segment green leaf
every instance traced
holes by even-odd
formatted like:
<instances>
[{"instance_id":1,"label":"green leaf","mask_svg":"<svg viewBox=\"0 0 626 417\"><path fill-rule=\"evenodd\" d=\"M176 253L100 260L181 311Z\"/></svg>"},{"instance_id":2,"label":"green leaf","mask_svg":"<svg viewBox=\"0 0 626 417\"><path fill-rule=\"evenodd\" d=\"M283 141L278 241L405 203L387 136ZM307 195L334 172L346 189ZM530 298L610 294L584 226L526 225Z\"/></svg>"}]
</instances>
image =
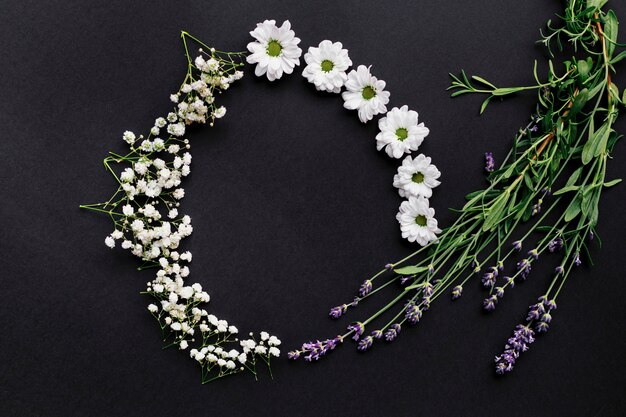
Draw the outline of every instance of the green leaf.
<instances>
[{"instance_id":1,"label":"green leaf","mask_svg":"<svg viewBox=\"0 0 626 417\"><path fill-rule=\"evenodd\" d=\"M578 93L574 99L571 107L568 114L568 119L571 119L577 115L583 108L587 102L589 94L589 90L585 88Z\"/></svg>"},{"instance_id":2,"label":"green leaf","mask_svg":"<svg viewBox=\"0 0 626 417\"><path fill-rule=\"evenodd\" d=\"M583 83L588 79L590 70L591 70L592 66L588 61L584 60L579 60L577 64L578 73L578 77L580 82Z\"/></svg>"},{"instance_id":3,"label":"green leaf","mask_svg":"<svg viewBox=\"0 0 626 417\"><path fill-rule=\"evenodd\" d=\"M611 59L611 64L615 64L626 58L626 51L623 51Z\"/></svg>"},{"instance_id":4,"label":"green leaf","mask_svg":"<svg viewBox=\"0 0 626 417\"><path fill-rule=\"evenodd\" d=\"M493 88L494 89L498 88L497 87L491 83L481 77L477 76L472 76L471 78L476 81Z\"/></svg>"},{"instance_id":5,"label":"green leaf","mask_svg":"<svg viewBox=\"0 0 626 417\"><path fill-rule=\"evenodd\" d=\"M490 96L484 100L481 106L480 110L480 114L482 115L487 107L489 103L494 96Z\"/></svg>"},{"instance_id":6,"label":"green leaf","mask_svg":"<svg viewBox=\"0 0 626 417\"><path fill-rule=\"evenodd\" d=\"M575 184L579 178L582 172L583 168L584 167L579 167L578 169L574 171L567 181L565 187L570 186Z\"/></svg>"},{"instance_id":7,"label":"green leaf","mask_svg":"<svg viewBox=\"0 0 626 417\"><path fill-rule=\"evenodd\" d=\"M568 186L564 187L557 191L553 193L554 196L564 194L568 192L575 191L579 190L580 187L579 186L571 185L572 186Z\"/></svg>"},{"instance_id":8,"label":"green leaf","mask_svg":"<svg viewBox=\"0 0 626 417\"><path fill-rule=\"evenodd\" d=\"M490 93L496 96L504 96L516 93L520 91L522 89L518 88L513 87L515 88L499 88L495 89Z\"/></svg>"},{"instance_id":9,"label":"green leaf","mask_svg":"<svg viewBox=\"0 0 626 417\"><path fill-rule=\"evenodd\" d=\"M505 191L498 197L490 208L486 211L483 226L483 231L488 231L492 230L495 225L500 221L505 210L510 196L508 192Z\"/></svg>"},{"instance_id":10,"label":"green leaf","mask_svg":"<svg viewBox=\"0 0 626 417\"><path fill-rule=\"evenodd\" d=\"M606 142L611 131L608 124L604 123L598 130L594 132L590 130L589 137L582 150L581 159L584 165L586 165L592 160L594 156L598 156L602 152L606 146Z\"/></svg>"},{"instance_id":11,"label":"green leaf","mask_svg":"<svg viewBox=\"0 0 626 417\"><path fill-rule=\"evenodd\" d=\"M576 195L576 196L572 201L568 207L565 212L565 218L564 218L566 222L570 222L572 220L580 213L581 209L581 198L580 193Z\"/></svg>"},{"instance_id":12,"label":"green leaf","mask_svg":"<svg viewBox=\"0 0 626 417\"><path fill-rule=\"evenodd\" d=\"M428 271L428 267L407 266L403 267L394 269L394 272L400 275L412 275L422 273Z\"/></svg>"},{"instance_id":13,"label":"green leaf","mask_svg":"<svg viewBox=\"0 0 626 417\"><path fill-rule=\"evenodd\" d=\"M618 184L623 181L621 180L623 179L614 179L614 180L607 182L603 183L604 187L608 188Z\"/></svg>"},{"instance_id":14,"label":"green leaf","mask_svg":"<svg viewBox=\"0 0 626 417\"><path fill-rule=\"evenodd\" d=\"M607 39L606 46L609 59L611 58L615 50L617 40L618 32L618 20L615 14L612 10L608 10L606 17L606 20L604 26L604 33Z\"/></svg>"}]
</instances>

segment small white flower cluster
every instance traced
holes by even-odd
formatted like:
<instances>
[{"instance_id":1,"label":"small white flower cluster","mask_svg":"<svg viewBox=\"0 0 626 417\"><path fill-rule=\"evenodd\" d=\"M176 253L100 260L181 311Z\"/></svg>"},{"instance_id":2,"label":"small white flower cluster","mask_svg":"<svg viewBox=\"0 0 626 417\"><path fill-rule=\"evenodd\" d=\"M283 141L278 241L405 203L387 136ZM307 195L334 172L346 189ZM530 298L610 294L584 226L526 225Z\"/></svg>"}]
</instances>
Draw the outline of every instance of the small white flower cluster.
<instances>
[{"instance_id":1,"label":"small white flower cluster","mask_svg":"<svg viewBox=\"0 0 626 417\"><path fill-rule=\"evenodd\" d=\"M126 130L122 137L132 150L124 156L113 153L105 159L105 165L120 184L118 190L108 202L84 207L109 214L114 222L114 231L105 238L105 244L113 249L120 240L120 246L145 261L142 267L153 266L158 268L155 278L147 284L146 293L154 297L156 302L148 306L149 312L157 319L170 345L185 350L198 340L199 345L189 351L191 356L202 365L204 380L213 374L212 379L248 369L256 375L255 365L258 358L269 365L270 357L280 355L280 340L262 331L258 344L254 339L239 341L237 328L209 313L201 307L210 301L210 295L197 283L186 285L185 281L190 274L191 252L179 250L180 242L193 232L190 216L179 214L180 201L186 194L181 185L182 179L190 174L191 157L189 140L184 138L187 125L211 123L224 116L227 109L215 105L215 95L226 89L244 74L238 69L244 64L233 59L242 57L238 54L220 54L212 49L190 62L188 74L179 91L169 97L176 105L176 109L165 117L158 117L146 137ZM109 166L112 162L130 164L118 174Z\"/></svg>"},{"instance_id":2,"label":"small white flower cluster","mask_svg":"<svg viewBox=\"0 0 626 417\"><path fill-rule=\"evenodd\" d=\"M379 114L386 115L379 120L379 132L376 137L376 146L379 151L384 149L388 156L398 159L417 150L430 131L423 123L418 123L418 113L408 109L408 106L396 107L387 112L390 95L385 89L386 83L371 74L370 67L361 65L346 74L352 63L347 49L343 49L342 43L325 40L316 47L310 47L304 57L306 65L302 75L320 91L338 93L345 87L342 93L345 109L357 110L360 121L365 124ZM441 232L434 217L434 209L430 207L428 199L432 196L432 189L439 185L440 172L427 156L420 154L414 159L407 155L394 178L393 184L399 191L400 196L408 199L401 204L397 218L404 239L424 245L437 240L437 234ZM257 41L248 44L248 49L252 54L247 57L247 63L256 64L255 74L259 76L266 74L270 81L281 78L283 72L290 74L295 66L300 64L301 50L296 46L300 41L295 35L288 20L279 28L274 20L266 20L250 33Z\"/></svg>"}]
</instances>

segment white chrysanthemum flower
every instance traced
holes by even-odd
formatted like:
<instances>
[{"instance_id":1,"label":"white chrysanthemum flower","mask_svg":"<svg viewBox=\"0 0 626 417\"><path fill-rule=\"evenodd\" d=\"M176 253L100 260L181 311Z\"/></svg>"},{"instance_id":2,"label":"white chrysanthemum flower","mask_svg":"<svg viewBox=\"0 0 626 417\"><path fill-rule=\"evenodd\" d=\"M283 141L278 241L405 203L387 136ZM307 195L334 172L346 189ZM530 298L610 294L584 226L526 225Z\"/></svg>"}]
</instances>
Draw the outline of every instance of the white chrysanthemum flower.
<instances>
[{"instance_id":1,"label":"white chrysanthemum flower","mask_svg":"<svg viewBox=\"0 0 626 417\"><path fill-rule=\"evenodd\" d=\"M421 197L409 197L408 201L402 202L396 218L400 224L402 237L407 239L411 242L416 242L423 246L432 241L438 240L436 235L442 231L438 228L437 220L434 217L435 213L434 209L429 207L429 203L428 199Z\"/></svg>"},{"instance_id":2,"label":"white chrysanthemum flower","mask_svg":"<svg viewBox=\"0 0 626 417\"><path fill-rule=\"evenodd\" d=\"M401 158L404 153L409 153L418 149L424 139L429 133L429 129L425 127L423 123L418 123L418 113L412 110L408 110L408 106L405 105L400 108L393 107L385 116L379 120L379 126L380 132L376 137L378 151L384 148L386 152L390 157L397 158Z\"/></svg>"},{"instance_id":3,"label":"white chrysanthemum flower","mask_svg":"<svg viewBox=\"0 0 626 417\"><path fill-rule=\"evenodd\" d=\"M358 110L359 119L364 123L372 119L374 115L387 112L386 104L389 102L390 93L384 90L386 84L384 80L379 80L375 77L371 75L369 67L361 65L356 70L352 70L347 76L348 78L345 84L347 90L342 93L345 108L351 110Z\"/></svg>"},{"instance_id":4,"label":"white chrysanthemum flower","mask_svg":"<svg viewBox=\"0 0 626 417\"><path fill-rule=\"evenodd\" d=\"M269 81L273 81L282 77L283 73L292 74L294 67L300 63L299 57L301 56L302 50L297 46L300 42L291 28L291 23L287 20L278 28L275 20L266 20L262 23L258 23L256 28L249 34L258 41L248 43L247 48L251 53L246 59L249 64L257 64L255 70L255 75L258 76L266 75Z\"/></svg>"},{"instance_id":5,"label":"white chrysanthemum flower","mask_svg":"<svg viewBox=\"0 0 626 417\"><path fill-rule=\"evenodd\" d=\"M304 57L304 59L307 65L303 71L303 75L310 83L314 84L317 90L335 93L339 93L347 78L346 70L353 64L348 55L348 50L342 48L343 46L341 42L337 42L333 43L329 40L325 40L320 43L318 47L310 47Z\"/></svg>"},{"instance_id":6,"label":"white chrysanthemum flower","mask_svg":"<svg viewBox=\"0 0 626 417\"><path fill-rule=\"evenodd\" d=\"M410 155L403 160L402 164L398 169L398 173L394 176L393 183L394 187L398 188L401 197L422 196L428 198L432 197L432 189L441 184L438 180L441 174L435 165L431 164L431 158L420 153L414 160Z\"/></svg>"}]
</instances>

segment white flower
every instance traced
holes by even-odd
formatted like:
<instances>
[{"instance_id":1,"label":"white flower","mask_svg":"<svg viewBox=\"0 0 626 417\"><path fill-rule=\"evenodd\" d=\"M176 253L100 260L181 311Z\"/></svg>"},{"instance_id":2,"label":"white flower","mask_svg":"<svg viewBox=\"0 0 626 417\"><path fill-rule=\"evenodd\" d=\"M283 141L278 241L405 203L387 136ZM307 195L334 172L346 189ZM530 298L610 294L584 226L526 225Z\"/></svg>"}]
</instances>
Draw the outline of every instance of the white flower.
<instances>
[{"instance_id":1,"label":"white flower","mask_svg":"<svg viewBox=\"0 0 626 417\"><path fill-rule=\"evenodd\" d=\"M418 123L418 113L411 110L406 105L399 108L395 107L388 112L385 117L379 119L379 126L380 132L376 137L378 151L384 148L390 157L401 158L404 153L409 153L418 149L424 139L429 133L429 129L425 127L423 123Z\"/></svg>"},{"instance_id":2,"label":"white flower","mask_svg":"<svg viewBox=\"0 0 626 417\"><path fill-rule=\"evenodd\" d=\"M303 71L303 75L309 82L314 84L317 90L335 93L339 93L347 78L346 70L353 64L348 55L348 50L342 48L342 42L333 43L329 40L325 40L320 43L318 47L310 47L304 57L304 59L307 65Z\"/></svg>"},{"instance_id":3,"label":"white flower","mask_svg":"<svg viewBox=\"0 0 626 417\"><path fill-rule=\"evenodd\" d=\"M345 86L347 90L342 93L345 108L351 110L358 110L359 119L364 123L372 119L374 115L387 112L386 104L389 102L390 93L384 90L386 84L384 80L379 80L370 74L370 68L360 65L356 70L352 70L349 74Z\"/></svg>"},{"instance_id":4,"label":"white flower","mask_svg":"<svg viewBox=\"0 0 626 417\"><path fill-rule=\"evenodd\" d=\"M122 207L122 211L125 216L133 216L134 212L134 208L131 205L127 204Z\"/></svg>"},{"instance_id":5,"label":"white flower","mask_svg":"<svg viewBox=\"0 0 626 417\"><path fill-rule=\"evenodd\" d=\"M420 196L428 198L432 197L432 189L441 184L437 179L442 175L435 165L431 164L431 158L420 153L414 160L410 155L403 160L402 164L398 169L398 173L394 176L393 183L394 187L398 188L401 197Z\"/></svg>"},{"instance_id":6,"label":"white flower","mask_svg":"<svg viewBox=\"0 0 626 417\"><path fill-rule=\"evenodd\" d=\"M151 313L156 313L158 311L158 307L154 304L149 304L148 309Z\"/></svg>"},{"instance_id":7,"label":"white flower","mask_svg":"<svg viewBox=\"0 0 626 417\"><path fill-rule=\"evenodd\" d=\"M269 81L273 81L282 77L283 73L292 74L294 67L300 63L299 58L301 56L302 50L297 46L300 42L300 39L296 37L289 21L285 21L280 28L276 26L276 20L266 20L262 23L258 23L256 28L249 34L258 41L248 43L247 48L251 53L246 59L249 64L257 64L254 75L259 76L266 74Z\"/></svg>"},{"instance_id":8,"label":"white flower","mask_svg":"<svg viewBox=\"0 0 626 417\"><path fill-rule=\"evenodd\" d=\"M172 124L168 125L167 130L168 133L174 136L183 136L185 132L185 125L182 123L175 123L177 124Z\"/></svg>"},{"instance_id":9,"label":"white flower","mask_svg":"<svg viewBox=\"0 0 626 417\"><path fill-rule=\"evenodd\" d=\"M407 239L411 242L416 242L423 246L432 241L438 240L436 235L442 231L437 227L437 221L434 217L435 213L434 209L429 207L429 200L423 197L412 197L402 203L396 218L400 224L402 237Z\"/></svg>"},{"instance_id":10,"label":"white flower","mask_svg":"<svg viewBox=\"0 0 626 417\"><path fill-rule=\"evenodd\" d=\"M188 345L188 342L186 340L182 340L180 343L180 349L183 350L187 349Z\"/></svg>"},{"instance_id":11,"label":"white flower","mask_svg":"<svg viewBox=\"0 0 626 417\"><path fill-rule=\"evenodd\" d=\"M133 132L129 131L125 131L123 134L123 140L129 144L131 145L135 142L136 138L135 134Z\"/></svg>"},{"instance_id":12,"label":"white flower","mask_svg":"<svg viewBox=\"0 0 626 417\"><path fill-rule=\"evenodd\" d=\"M113 237L111 236L107 236L105 239L105 245L112 249L113 248L115 247L115 241Z\"/></svg>"},{"instance_id":13,"label":"white flower","mask_svg":"<svg viewBox=\"0 0 626 417\"><path fill-rule=\"evenodd\" d=\"M223 106L222 106L218 108L213 112L213 116L218 119L223 117L226 113L226 108Z\"/></svg>"},{"instance_id":14,"label":"white flower","mask_svg":"<svg viewBox=\"0 0 626 417\"><path fill-rule=\"evenodd\" d=\"M269 354L273 356L278 357L280 356L280 350L278 348L274 347L270 347L269 352Z\"/></svg>"},{"instance_id":15,"label":"white flower","mask_svg":"<svg viewBox=\"0 0 626 417\"><path fill-rule=\"evenodd\" d=\"M263 341L268 340L270 336L267 332L263 331L260 334L261 340Z\"/></svg>"}]
</instances>

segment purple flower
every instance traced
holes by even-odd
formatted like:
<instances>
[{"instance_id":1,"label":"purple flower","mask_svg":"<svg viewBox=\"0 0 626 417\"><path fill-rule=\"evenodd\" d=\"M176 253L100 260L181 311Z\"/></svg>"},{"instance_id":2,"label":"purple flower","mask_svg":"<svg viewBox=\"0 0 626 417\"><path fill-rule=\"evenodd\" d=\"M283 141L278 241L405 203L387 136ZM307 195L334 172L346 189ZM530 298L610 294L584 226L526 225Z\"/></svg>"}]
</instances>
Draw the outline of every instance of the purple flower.
<instances>
[{"instance_id":1,"label":"purple flower","mask_svg":"<svg viewBox=\"0 0 626 417\"><path fill-rule=\"evenodd\" d=\"M563 242L562 238L558 237L557 238L551 241L548 246L548 249L551 253L556 252L561 250L563 246Z\"/></svg>"},{"instance_id":2,"label":"purple flower","mask_svg":"<svg viewBox=\"0 0 626 417\"><path fill-rule=\"evenodd\" d=\"M485 152L485 171L488 172L493 172L495 168L495 161L491 152L487 152L486 154Z\"/></svg>"},{"instance_id":3,"label":"purple flower","mask_svg":"<svg viewBox=\"0 0 626 417\"><path fill-rule=\"evenodd\" d=\"M501 375L505 373L513 370L516 361L519 357L520 353L528 350L530 344L534 343L534 331L529 327L519 324L516 328L512 337L508 339L504 352L502 354L495 357L495 361L496 365L495 369L497 374Z\"/></svg>"},{"instance_id":4,"label":"purple flower","mask_svg":"<svg viewBox=\"0 0 626 417\"><path fill-rule=\"evenodd\" d=\"M590 241L593 241L595 236L593 231L591 231L590 230L589 235L588 237Z\"/></svg>"},{"instance_id":5,"label":"purple flower","mask_svg":"<svg viewBox=\"0 0 626 417\"><path fill-rule=\"evenodd\" d=\"M517 267L518 271L521 271L520 274L523 280L527 279L527 278L531 271L531 262L527 259L523 259L517 263Z\"/></svg>"},{"instance_id":6,"label":"purple flower","mask_svg":"<svg viewBox=\"0 0 626 417\"><path fill-rule=\"evenodd\" d=\"M430 282L429 282L425 284L423 288L423 293L424 297L429 297L432 295L434 287L433 286Z\"/></svg>"},{"instance_id":7,"label":"purple flower","mask_svg":"<svg viewBox=\"0 0 626 417\"><path fill-rule=\"evenodd\" d=\"M365 351L372 347L373 341L373 340L372 336L367 336L359 341L357 348L360 351Z\"/></svg>"},{"instance_id":8,"label":"purple flower","mask_svg":"<svg viewBox=\"0 0 626 417\"><path fill-rule=\"evenodd\" d=\"M580 258L580 254L577 252L574 257L574 265L578 267L579 266L583 263L582 262Z\"/></svg>"},{"instance_id":9,"label":"purple flower","mask_svg":"<svg viewBox=\"0 0 626 417\"><path fill-rule=\"evenodd\" d=\"M340 317L344 314L346 313L348 306L347 304L343 304L343 305L331 308L329 315L331 318L336 319Z\"/></svg>"},{"instance_id":10,"label":"purple flower","mask_svg":"<svg viewBox=\"0 0 626 417\"><path fill-rule=\"evenodd\" d=\"M359 340L359 339L363 332L365 328L363 324L360 322L355 322L347 327L348 330L354 332L354 334L351 338L356 341Z\"/></svg>"},{"instance_id":11,"label":"purple flower","mask_svg":"<svg viewBox=\"0 0 626 417\"><path fill-rule=\"evenodd\" d=\"M434 267L431 263L428 267L428 274L430 275L434 274Z\"/></svg>"},{"instance_id":12,"label":"purple flower","mask_svg":"<svg viewBox=\"0 0 626 417\"><path fill-rule=\"evenodd\" d=\"M528 256L531 257L536 260L540 257L539 256L537 249L532 249L532 250L528 252Z\"/></svg>"},{"instance_id":13,"label":"purple flower","mask_svg":"<svg viewBox=\"0 0 626 417\"><path fill-rule=\"evenodd\" d=\"M400 280L400 284L403 285L410 280L414 279L417 276L415 275L405 275L407 276L402 276Z\"/></svg>"},{"instance_id":14,"label":"purple flower","mask_svg":"<svg viewBox=\"0 0 626 417\"><path fill-rule=\"evenodd\" d=\"M462 294L463 288L461 285L458 285L454 287L452 293L452 299L454 300L460 298Z\"/></svg>"},{"instance_id":15,"label":"purple flower","mask_svg":"<svg viewBox=\"0 0 626 417\"><path fill-rule=\"evenodd\" d=\"M540 321L535 325L535 329L537 333L543 333L547 332L549 328L549 324L546 322Z\"/></svg>"},{"instance_id":16,"label":"purple flower","mask_svg":"<svg viewBox=\"0 0 626 417\"><path fill-rule=\"evenodd\" d=\"M365 280L362 284L359 289L359 296L364 297L369 294L372 289L372 282L369 280Z\"/></svg>"},{"instance_id":17,"label":"purple flower","mask_svg":"<svg viewBox=\"0 0 626 417\"><path fill-rule=\"evenodd\" d=\"M539 126L535 125L533 126L529 129L531 133L532 131L533 133L538 131L538 127Z\"/></svg>"},{"instance_id":18,"label":"purple flower","mask_svg":"<svg viewBox=\"0 0 626 417\"><path fill-rule=\"evenodd\" d=\"M300 350L296 350L288 353L288 358L294 360L298 359L301 355L305 355L304 357L305 361L309 362L316 361L320 358L336 348L339 344L343 343L343 336L336 336L335 338L322 341L304 343Z\"/></svg>"},{"instance_id":19,"label":"purple flower","mask_svg":"<svg viewBox=\"0 0 626 417\"><path fill-rule=\"evenodd\" d=\"M486 298L483 302L483 306L486 311L491 311L495 310L498 299L496 295Z\"/></svg>"},{"instance_id":20,"label":"purple flower","mask_svg":"<svg viewBox=\"0 0 626 417\"><path fill-rule=\"evenodd\" d=\"M546 323L550 323L552 321L552 317L550 313L548 311L541 316L541 321Z\"/></svg>"},{"instance_id":21,"label":"purple flower","mask_svg":"<svg viewBox=\"0 0 626 417\"><path fill-rule=\"evenodd\" d=\"M492 272L488 272L483 275L482 279L482 283L485 288L490 288L494 286L496 282L496 277Z\"/></svg>"},{"instance_id":22,"label":"purple flower","mask_svg":"<svg viewBox=\"0 0 626 417\"><path fill-rule=\"evenodd\" d=\"M401 330L401 325L396 323L396 324L391 325L389 329L385 332L385 340L389 342L391 342L396 339L399 334Z\"/></svg>"},{"instance_id":23,"label":"purple flower","mask_svg":"<svg viewBox=\"0 0 626 417\"><path fill-rule=\"evenodd\" d=\"M418 306L417 306L413 303L409 303L406 308L405 313L405 317L410 324L414 324L418 323L422 316L422 312Z\"/></svg>"},{"instance_id":24,"label":"purple flower","mask_svg":"<svg viewBox=\"0 0 626 417\"><path fill-rule=\"evenodd\" d=\"M372 332L371 335L374 339L381 339L383 336L383 334L382 330L376 330Z\"/></svg>"},{"instance_id":25,"label":"purple flower","mask_svg":"<svg viewBox=\"0 0 626 417\"><path fill-rule=\"evenodd\" d=\"M502 298L504 294L505 289L503 288L505 287L496 287L496 296L500 298Z\"/></svg>"},{"instance_id":26,"label":"purple flower","mask_svg":"<svg viewBox=\"0 0 626 417\"><path fill-rule=\"evenodd\" d=\"M498 271L501 272L504 270L504 262L502 261L498 261L497 268Z\"/></svg>"},{"instance_id":27,"label":"purple flower","mask_svg":"<svg viewBox=\"0 0 626 417\"><path fill-rule=\"evenodd\" d=\"M554 271L556 275L559 275L564 273L564 269L563 266L557 266Z\"/></svg>"},{"instance_id":28,"label":"purple flower","mask_svg":"<svg viewBox=\"0 0 626 417\"><path fill-rule=\"evenodd\" d=\"M390 270L394 268L394 265L392 263L388 263L385 265L385 269Z\"/></svg>"},{"instance_id":29,"label":"purple flower","mask_svg":"<svg viewBox=\"0 0 626 417\"><path fill-rule=\"evenodd\" d=\"M555 300L554 299L547 302L547 306L549 310L553 310L557 309L557 305Z\"/></svg>"},{"instance_id":30,"label":"purple flower","mask_svg":"<svg viewBox=\"0 0 626 417\"><path fill-rule=\"evenodd\" d=\"M512 288L516 287L515 286L515 281L514 277L511 277L505 276L504 279L508 285Z\"/></svg>"},{"instance_id":31,"label":"purple flower","mask_svg":"<svg viewBox=\"0 0 626 417\"><path fill-rule=\"evenodd\" d=\"M514 242L513 243L512 245L514 250L519 251L522 249L522 242L523 241L519 240Z\"/></svg>"}]
</instances>

